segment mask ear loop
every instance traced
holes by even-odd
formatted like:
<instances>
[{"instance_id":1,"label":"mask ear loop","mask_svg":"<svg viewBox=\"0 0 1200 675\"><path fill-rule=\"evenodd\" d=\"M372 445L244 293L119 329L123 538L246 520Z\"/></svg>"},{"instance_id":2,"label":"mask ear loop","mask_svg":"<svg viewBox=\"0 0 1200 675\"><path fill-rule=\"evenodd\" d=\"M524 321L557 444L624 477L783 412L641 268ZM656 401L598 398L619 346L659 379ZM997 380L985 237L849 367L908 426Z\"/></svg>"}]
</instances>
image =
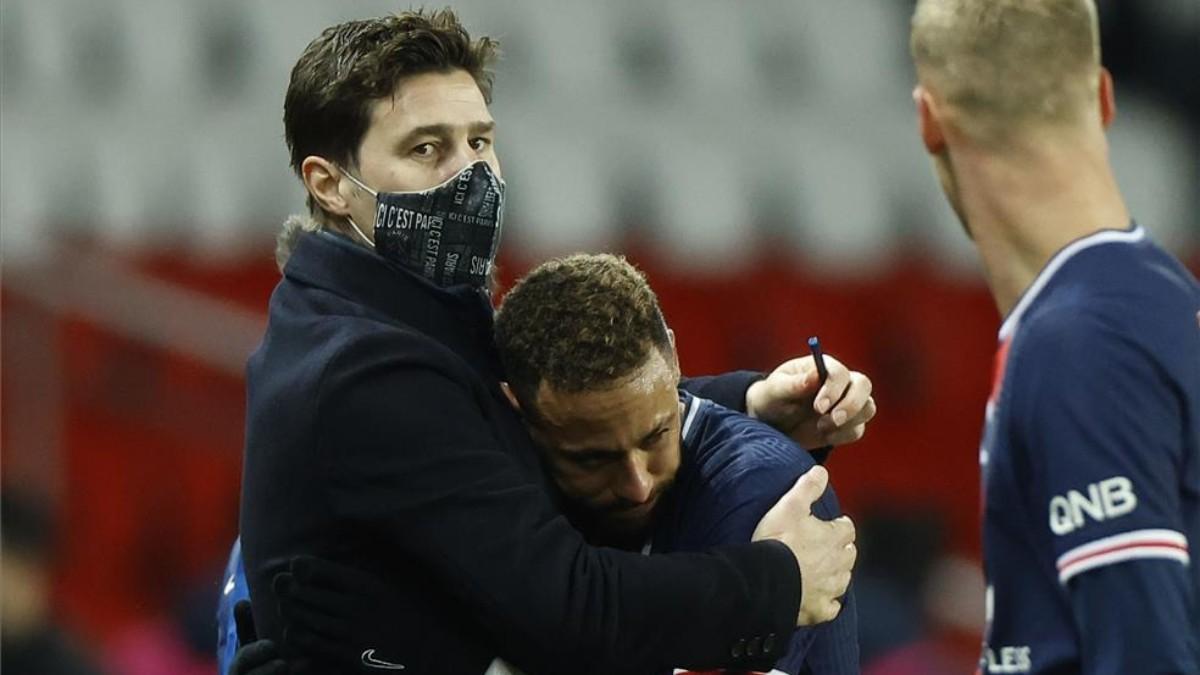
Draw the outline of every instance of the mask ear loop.
<instances>
[{"instance_id":1,"label":"mask ear loop","mask_svg":"<svg viewBox=\"0 0 1200 675\"><path fill-rule=\"evenodd\" d=\"M347 218L353 230L361 237L365 244L374 249L376 244L370 239L364 233L351 217L347 216Z\"/></svg>"},{"instance_id":2,"label":"mask ear loop","mask_svg":"<svg viewBox=\"0 0 1200 675\"><path fill-rule=\"evenodd\" d=\"M342 168L342 173L353 182L356 186L377 198L378 194L376 191L370 188L348 171ZM375 243L371 238L367 237L361 228L357 224L351 216L346 216L352 228L362 239L365 243L373 249L375 248Z\"/></svg>"}]
</instances>

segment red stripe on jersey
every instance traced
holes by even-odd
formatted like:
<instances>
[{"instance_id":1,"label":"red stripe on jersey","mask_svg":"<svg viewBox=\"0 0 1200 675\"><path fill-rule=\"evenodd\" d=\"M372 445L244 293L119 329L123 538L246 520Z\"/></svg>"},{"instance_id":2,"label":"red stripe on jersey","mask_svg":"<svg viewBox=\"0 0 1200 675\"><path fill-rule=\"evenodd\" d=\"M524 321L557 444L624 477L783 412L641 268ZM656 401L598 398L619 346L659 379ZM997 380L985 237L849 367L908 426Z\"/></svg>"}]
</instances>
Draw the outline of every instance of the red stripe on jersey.
<instances>
[{"instance_id":1,"label":"red stripe on jersey","mask_svg":"<svg viewBox=\"0 0 1200 675\"><path fill-rule=\"evenodd\" d=\"M1000 343L994 361L992 387L988 400L991 402L997 401L1002 388L1006 363L1012 338L1009 338Z\"/></svg>"},{"instance_id":2,"label":"red stripe on jersey","mask_svg":"<svg viewBox=\"0 0 1200 675\"><path fill-rule=\"evenodd\" d=\"M1057 565L1060 571L1095 557L1122 550L1137 548L1160 549L1164 548L1188 553L1188 545L1161 539L1147 539L1119 544L1093 551L1062 561Z\"/></svg>"}]
</instances>

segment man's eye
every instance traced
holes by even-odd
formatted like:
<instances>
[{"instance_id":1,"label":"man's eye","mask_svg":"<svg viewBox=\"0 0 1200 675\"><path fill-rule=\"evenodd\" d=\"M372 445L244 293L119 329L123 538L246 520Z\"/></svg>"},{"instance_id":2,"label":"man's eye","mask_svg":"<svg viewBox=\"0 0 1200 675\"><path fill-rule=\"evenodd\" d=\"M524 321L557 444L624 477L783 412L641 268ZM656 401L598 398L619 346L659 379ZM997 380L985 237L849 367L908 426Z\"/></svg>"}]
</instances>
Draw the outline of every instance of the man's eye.
<instances>
[{"instance_id":1,"label":"man's eye","mask_svg":"<svg viewBox=\"0 0 1200 675\"><path fill-rule=\"evenodd\" d=\"M484 137L477 137L470 140L470 144L473 150L477 151L482 151L491 145L492 142L490 138Z\"/></svg>"},{"instance_id":2,"label":"man's eye","mask_svg":"<svg viewBox=\"0 0 1200 675\"><path fill-rule=\"evenodd\" d=\"M433 143L424 143L412 148L411 154L418 157L429 157L433 155L435 149Z\"/></svg>"},{"instance_id":3,"label":"man's eye","mask_svg":"<svg viewBox=\"0 0 1200 675\"><path fill-rule=\"evenodd\" d=\"M595 456L583 456L581 457L574 458L574 463L579 467L585 469L592 469L600 467L607 463L608 459L607 457Z\"/></svg>"}]
</instances>

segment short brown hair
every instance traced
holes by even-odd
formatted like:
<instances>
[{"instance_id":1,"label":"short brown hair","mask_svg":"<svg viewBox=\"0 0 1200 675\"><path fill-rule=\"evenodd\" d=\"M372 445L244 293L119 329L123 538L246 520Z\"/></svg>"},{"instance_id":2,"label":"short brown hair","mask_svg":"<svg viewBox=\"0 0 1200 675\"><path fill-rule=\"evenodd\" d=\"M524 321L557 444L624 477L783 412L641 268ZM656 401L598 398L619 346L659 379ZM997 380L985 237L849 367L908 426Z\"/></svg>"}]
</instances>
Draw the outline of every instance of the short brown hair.
<instances>
[{"instance_id":1,"label":"short brown hair","mask_svg":"<svg viewBox=\"0 0 1200 675\"><path fill-rule=\"evenodd\" d=\"M496 342L509 384L527 413L535 414L531 407L542 381L559 391L572 393L607 388L633 373L646 362L652 347L659 349L671 364L670 338L659 304L643 273L621 257L608 254L578 254L544 263L525 275L505 297L495 319Z\"/></svg>"},{"instance_id":2,"label":"short brown hair","mask_svg":"<svg viewBox=\"0 0 1200 675\"><path fill-rule=\"evenodd\" d=\"M392 96L403 79L417 74L463 70L473 77L487 102L491 100L492 68L497 57L499 43L485 36L473 41L452 9L431 11L417 10L376 18L350 21L327 28L306 47L292 70L284 105L285 136L293 169L299 176L304 158L315 154L346 167L356 165L359 146L370 122L370 105L376 100ZM309 213L322 221L326 216L310 194L308 201Z\"/></svg>"},{"instance_id":3,"label":"short brown hair","mask_svg":"<svg viewBox=\"0 0 1200 675\"><path fill-rule=\"evenodd\" d=\"M1008 131L1026 124L1059 124L1079 120L1096 96L1099 74L1099 40L1096 10L1093 0L918 0L912 21L910 47L920 80L961 114L963 125L984 140L1002 140Z\"/></svg>"}]
</instances>

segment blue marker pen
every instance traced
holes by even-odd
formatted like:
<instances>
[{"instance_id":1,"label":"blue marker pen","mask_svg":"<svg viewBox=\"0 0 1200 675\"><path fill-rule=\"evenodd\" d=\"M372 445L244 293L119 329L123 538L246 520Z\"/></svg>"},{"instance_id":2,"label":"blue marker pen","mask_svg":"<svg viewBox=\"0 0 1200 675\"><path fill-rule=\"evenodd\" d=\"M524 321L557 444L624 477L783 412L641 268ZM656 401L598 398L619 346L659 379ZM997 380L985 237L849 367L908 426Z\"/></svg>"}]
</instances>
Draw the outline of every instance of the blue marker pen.
<instances>
[{"instance_id":1,"label":"blue marker pen","mask_svg":"<svg viewBox=\"0 0 1200 675\"><path fill-rule=\"evenodd\" d=\"M818 373L820 385L824 385L828 377L828 371L825 363L823 351L818 337L814 336L808 339L808 344L810 351L814 358L815 365ZM822 447L810 450L810 452L817 464L824 464L833 448L831 444Z\"/></svg>"},{"instance_id":2,"label":"blue marker pen","mask_svg":"<svg viewBox=\"0 0 1200 675\"><path fill-rule=\"evenodd\" d=\"M814 336L808 339L808 344L810 351L814 358L819 377L819 381L822 386L828 378L828 373L819 339L818 337Z\"/></svg>"}]
</instances>

